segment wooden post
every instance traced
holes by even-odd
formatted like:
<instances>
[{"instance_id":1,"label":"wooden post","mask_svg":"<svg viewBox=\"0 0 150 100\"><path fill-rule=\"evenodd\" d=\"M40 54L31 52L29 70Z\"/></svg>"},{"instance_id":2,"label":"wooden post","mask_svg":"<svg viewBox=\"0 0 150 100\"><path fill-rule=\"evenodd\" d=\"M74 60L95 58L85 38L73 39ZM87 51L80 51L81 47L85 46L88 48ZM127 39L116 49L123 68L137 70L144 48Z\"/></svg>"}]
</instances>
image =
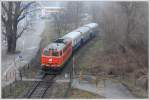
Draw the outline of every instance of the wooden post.
<instances>
[{"instance_id":1,"label":"wooden post","mask_svg":"<svg viewBox=\"0 0 150 100\"><path fill-rule=\"evenodd\" d=\"M3 88L2 91L2 97L5 98L5 88Z\"/></svg>"},{"instance_id":2,"label":"wooden post","mask_svg":"<svg viewBox=\"0 0 150 100\"><path fill-rule=\"evenodd\" d=\"M12 73L12 77L14 80L14 69Z\"/></svg>"},{"instance_id":3,"label":"wooden post","mask_svg":"<svg viewBox=\"0 0 150 100\"><path fill-rule=\"evenodd\" d=\"M95 79L96 89L98 85L98 79L97 74Z\"/></svg>"},{"instance_id":4,"label":"wooden post","mask_svg":"<svg viewBox=\"0 0 150 100\"><path fill-rule=\"evenodd\" d=\"M11 84L10 82L9 91L10 89L10 95L12 91L11 88Z\"/></svg>"},{"instance_id":5,"label":"wooden post","mask_svg":"<svg viewBox=\"0 0 150 100\"><path fill-rule=\"evenodd\" d=\"M25 65L23 68L25 74Z\"/></svg>"},{"instance_id":6,"label":"wooden post","mask_svg":"<svg viewBox=\"0 0 150 100\"><path fill-rule=\"evenodd\" d=\"M27 64L27 68L29 69L29 64Z\"/></svg>"},{"instance_id":7,"label":"wooden post","mask_svg":"<svg viewBox=\"0 0 150 100\"><path fill-rule=\"evenodd\" d=\"M70 74L70 78L69 87L71 87L72 79L72 71Z\"/></svg>"},{"instance_id":8,"label":"wooden post","mask_svg":"<svg viewBox=\"0 0 150 100\"><path fill-rule=\"evenodd\" d=\"M73 57L73 66L72 71L74 77L75 75L74 68L75 62L74 55Z\"/></svg>"},{"instance_id":9,"label":"wooden post","mask_svg":"<svg viewBox=\"0 0 150 100\"><path fill-rule=\"evenodd\" d=\"M134 84L136 87L136 77L134 73Z\"/></svg>"},{"instance_id":10,"label":"wooden post","mask_svg":"<svg viewBox=\"0 0 150 100\"><path fill-rule=\"evenodd\" d=\"M79 78L79 84L82 79L83 81L83 76L82 71L80 71Z\"/></svg>"},{"instance_id":11,"label":"wooden post","mask_svg":"<svg viewBox=\"0 0 150 100\"><path fill-rule=\"evenodd\" d=\"M21 69L19 72L21 80L22 80L22 76Z\"/></svg>"},{"instance_id":12,"label":"wooden post","mask_svg":"<svg viewBox=\"0 0 150 100\"><path fill-rule=\"evenodd\" d=\"M7 80L7 71L6 73L6 82Z\"/></svg>"},{"instance_id":13,"label":"wooden post","mask_svg":"<svg viewBox=\"0 0 150 100\"><path fill-rule=\"evenodd\" d=\"M9 79L11 79L11 72L9 72Z\"/></svg>"},{"instance_id":14,"label":"wooden post","mask_svg":"<svg viewBox=\"0 0 150 100\"><path fill-rule=\"evenodd\" d=\"M14 97L16 97L16 80L14 83Z\"/></svg>"},{"instance_id":15,"label":"wooden post","mask_svg":"<svg viewBox=\"0 0 150 100\"><path fill-rule=\"evenodd\" d=\"M16 71L14 71L15 83L16 81Z\"/></svg>"}]
</instances>

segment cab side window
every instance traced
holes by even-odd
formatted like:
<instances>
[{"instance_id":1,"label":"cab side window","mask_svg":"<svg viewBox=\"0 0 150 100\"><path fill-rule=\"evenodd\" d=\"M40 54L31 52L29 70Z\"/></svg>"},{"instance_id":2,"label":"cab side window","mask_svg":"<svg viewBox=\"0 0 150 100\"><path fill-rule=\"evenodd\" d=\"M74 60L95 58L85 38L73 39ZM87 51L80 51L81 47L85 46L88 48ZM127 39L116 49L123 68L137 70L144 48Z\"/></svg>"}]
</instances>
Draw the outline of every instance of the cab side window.
<instances>
[{"instance_id":1,"label":"cab side window","mask_svg":"<svg viewBox=\"0 0 150 100\"><path fill-rule=\"evenodd\" d=\"M66 46L63 51L66 52L66 51L68 47L69 46Z\"/></svg>"},{"instance_id":2,"label":"cab side window","mask_svg":"<svg viewBox=\"0 0 150 100\"><path fill-rule=\"evenodd\" d=\"M60 56L62 56L62 51L60 51Z\"/></svg>"},{"instance_id":3,"label":"cab side window","mask_svg":"<svg viewBox=\"0 0 150 100\"><path fill-rule=\"evenodd\" d=\"M44 50L44 55L46 56L50 56L50 54L49 50Z\"/></svg>"}]
</instances>

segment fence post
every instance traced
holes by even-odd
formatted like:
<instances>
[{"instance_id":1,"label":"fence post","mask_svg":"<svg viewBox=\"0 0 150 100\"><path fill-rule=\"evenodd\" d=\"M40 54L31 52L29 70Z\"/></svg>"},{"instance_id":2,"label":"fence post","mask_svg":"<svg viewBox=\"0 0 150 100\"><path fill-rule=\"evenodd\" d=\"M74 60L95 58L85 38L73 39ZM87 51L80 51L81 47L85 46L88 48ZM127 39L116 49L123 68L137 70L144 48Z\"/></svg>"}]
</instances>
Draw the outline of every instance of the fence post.
<instances>
[{"instance_id":1,"label":"fence post","mask_svg":"<svg viewBox=\"0 0 150 100\"><path fill-rule=\"evenodd\" d=\"M11 93L11 84L10 82L9 91L10 89L10 95Z\"/></svg>"},{"instance_id":2,"label":"fence post","mask_svg":"<svg viewBox=\"0 0 150 100\"><path fill-rule=\"evenodd\" d=\"M96 89L98 85L98 79L97 74L95 79Z\"/></svg>"},{"instance_id":3,"label":"fence post","mask_svg":"<svg viewBox=\"0 0 150 100\"><path fill-rule=\"evenodd\" d=\"M5 98L5 88L3 88L2 91L2 97Z\"/></svg>"},{"instance_id":4,"label":"fence post","mask_svg":"<svg viewBox=\"0 0 150 100\"><path fill-rule=\"evenodd\" d=\"M80 71L79 78L79 84L80 82L83 78L82 71Z\"/></svg>"},{"instance_id":5,"label":"fence post","mask_svg":"<svg viewBox=\"0 0 150 100\"><path fill-rule=\"evenodd\" d=\"M24 74L25 72L25 65L23 68Z\"/></svg>"},{"instance_id":6,"label":"fence post","mask_svg":"<svg viewBox=\"0 0 150 100\"><path fill-rule=\"evenodd\" d=\"M29 69L29 64L27 64L27 68Z\"/></svg>"},{"instance_id":7,"label":"fence post","mask_svg":"<svg viewBox=\"0 0 150 100\"><path fill-rule=\"evenodd\" d=\"M14 97L16 97L16 80L14 83Z\"/></svg>"},{"instance_id":8,"label":"fence post","mask_svg":"<svg viewBox=\"0 0 150 100\"><path fill-rule=\"evenodd\" d=\"M136 87L136 76L134 74L134 84Z\"/></svg>"},{"instance_id":9,"label":"fence post","mask_svg":"<svg viewBox=\"0 0 150 100\"><path fill-rule=\"evenodd\" d=\"M14 71L15 83L16 81L16 71Z\"/></svg>"},{"instance_id":10,"label":"fence post","mask_svg":"<svg viewBox=\"0 0 150 100\"><path fill-rule=\"evenodd\" d=\"M7 71L6 73L6 82L7 80Z\"/></svg>"},{"instance_id":11,"label":"fence post","mask_svg":"<svg viewBox=\"0 0 150 100\"><path fill-rule=\"evenodd\" d=\"M73 64L72 68L73 66L72 71L73 76L75 76L75 69L74 71L75 67L75 59L73 55Z\"/></svg>"},{"instance_id":12,"label":"fence post","mask_svg":"<svg viewBox=\"0 0 150 100\"><path fill-rule=\"evenodd\" d=\"M20 69L19 72L21 80L22 80L22 74Z\"/></svg>"},{"instance_id":13,"label":"fence post","mask_svg":"<svg viewBox=\"0 0 150 100\"><path fill-rule=\"evenodd\" d=\"M70 72L70 78L69 87L71 87L72 76Z\"/></svg>"},{"instance_id":14,"label":"fence post","mask_svg":"<svg viewBox=\"0 0 150 100\"><path fill-rule=\"evenodd\" d=\"M9 79L11 79L11 72L9 72Z\"/></svg>"}]
</instances>

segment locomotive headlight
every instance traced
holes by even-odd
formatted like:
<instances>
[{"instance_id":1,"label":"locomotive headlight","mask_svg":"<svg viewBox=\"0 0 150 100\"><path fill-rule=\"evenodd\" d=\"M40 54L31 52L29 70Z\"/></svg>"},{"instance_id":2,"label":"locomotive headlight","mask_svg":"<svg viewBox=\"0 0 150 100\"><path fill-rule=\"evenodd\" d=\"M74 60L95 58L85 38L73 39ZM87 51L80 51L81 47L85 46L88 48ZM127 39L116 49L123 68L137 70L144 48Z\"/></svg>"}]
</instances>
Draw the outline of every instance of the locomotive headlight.
<instances>
[{"instance_id":1,"label":"locomotive headlight","mask_svg":"<svg viewBox=\"0 0 150 100\"><path fill-rule=\"evenodd\" d=\"M52 62L52 59L50 57L49 62Z\"/></svg>"}]
</instances>

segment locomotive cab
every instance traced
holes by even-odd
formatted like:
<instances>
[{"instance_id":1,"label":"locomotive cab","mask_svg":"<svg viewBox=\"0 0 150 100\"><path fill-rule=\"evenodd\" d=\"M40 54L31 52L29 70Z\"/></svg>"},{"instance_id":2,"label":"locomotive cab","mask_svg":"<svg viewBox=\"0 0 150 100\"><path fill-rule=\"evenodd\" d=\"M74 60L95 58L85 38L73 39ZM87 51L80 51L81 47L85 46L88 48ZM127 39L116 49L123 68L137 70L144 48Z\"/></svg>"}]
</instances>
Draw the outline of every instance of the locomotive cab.
<instances>
[{"instance_id":1,"label":"locomotive cab","mask_svg":"<svg viewBox=\"0 0 150 100\"><path fill-rule=\"evenodd\" d=\"M58 39L56 40L52 43L42 50L42 62L41 60L42 64L42 69L60 69L64 63L65 63L72 53L72 48L71 43L72 45L71 40L65 39Z\"/></svg>"}]
</instances>

